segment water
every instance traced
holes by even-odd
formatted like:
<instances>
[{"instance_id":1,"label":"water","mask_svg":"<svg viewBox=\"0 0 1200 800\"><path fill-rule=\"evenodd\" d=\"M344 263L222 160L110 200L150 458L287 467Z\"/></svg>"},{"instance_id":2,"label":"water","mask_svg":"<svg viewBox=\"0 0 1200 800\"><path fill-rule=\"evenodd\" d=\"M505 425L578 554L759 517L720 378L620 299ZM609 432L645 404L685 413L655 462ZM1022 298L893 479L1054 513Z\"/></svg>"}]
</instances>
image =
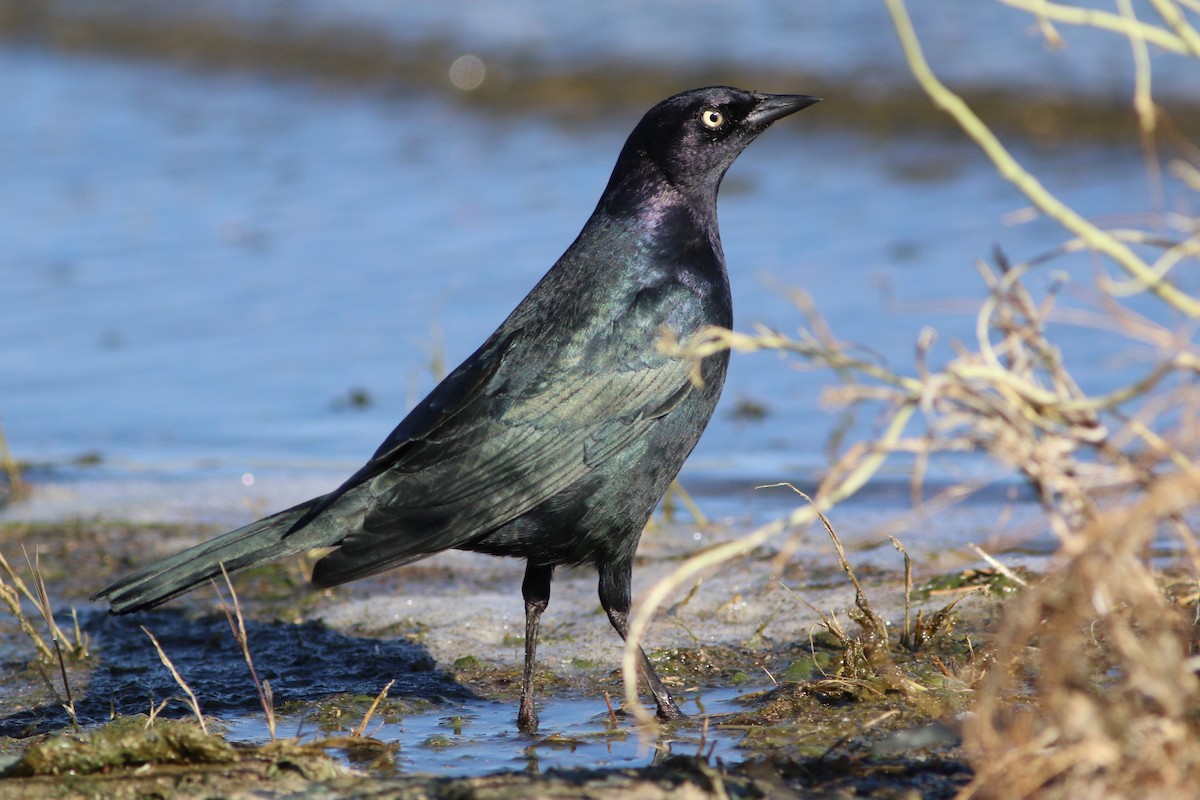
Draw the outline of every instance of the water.
<instances>
[{"instance_id":1,"label":"water","mask_svg":"<svg viewBox=\"0 0 1200 800\"><path fill-rule=\"evenodd\" d=\"M559 675L570 675L558 689L542 688L537 697L540 725L537 735L520 734L516 728L517 701L482 698L446 668L444 627L433 616L421 616L437 633L426 641L394 633L405 625L393 623L389 636L362 635L351 627L250 620L244 623L257 677L271 685L277 736L306 742L346 738L361 727L366 736L391 746L387 759L370 764L370 772L476 774L508 770L540 771L566 767L643 766L668 755L707 753L730 763L740 760L741 730L721 730L721 717L747 709L740 698L755 687L702 687L691 684L676 690L678 705L690 718L657 730L652 741L643 738L624 712L608 666L555 665ZM118 715L146 714L152 707L165 717L191 717L173 674L185 681L207 719L230 741L260 745L271 738L260 698L226 618L218 612L198 616L167 607L132 619L83 608L78 619L88 638L92 657L72 670L74 710L80 724L91 729ZM62 729L69 721L58 701L31 708L30 697L40 693L41 685L11 698L0 718L0 734L19 738ZM603 632L605 641L617 639L604 620L595 614L577 641L562 642L562 613L550 618L543 666L557 662L560 651L578 656L616 648L588 646L591 634ZM520 673L512 644L495 648L513 660L482 668L501 670L483 684L501 684ZM0 647L9 663L19 663L29 649L29 641L6 630ZM480 605L467 579L453 608ZM335 742L331 748L350 764L361 758L361 751ZM176 673L166 670L144 632L150 631ZM364 723L371 701L386 687L387 697ZM475 646L471 651L490 664L495 655ZM597 685L607 686L615 693L610 705ZM487 633L499 637L499 626L490 623ZM74 625L69 615L62 614L59 624ZM5 679L19 688L23 679Z\"/></svg>"},{"instance_id":2,"label":"water","mask_svg":"<svg viewBox=\"0 0 1200 800\"><path fill-rule=\"evenodd\" d=\"M369 721L365 734L398 747L391 762L396 772L455 775L510 771L544 772L551 769L588 768L626 768L646 766L669 755L707 754L731 764L743 759L737 747L743 731L727 731L705 721L745 709L736 703L743 690L726 689L704 692L681 703L681 709L695 719L661 730L655 740L645 741L623 714L612 718L602 698L583 700L554 698L541 705L539 734L519 734L514 727L514 705L473 700L455 706L409 715L396 722ZM261 745L271 738L261 713L226 722L223 731L229 740ZM277 720L277 735L308 741L322 738L304 718L284 717ZM342 755L352 764L353 752Z\"/></svg>"},{"instance_id":3,"label":"water","mask_svg":"<svg viewBox=\"0 0 1200 800\"><path fill-rule=\"evenodd\" d=\"M256 475L307 473L328 487L365 458L410 405L433 385L434 363L452 365L472 351L571 241L594 204L634 115L620 114L580 129L538 117L469 113L436 97L387 98L237 74L204 74L148 65L9 47L0 51L0 87L13 105L0 127L4 150L0 266L6 312L0 318L0 409L12 449L23 460L53 464L59 479L72 477L69 462L82 456L101 462L83 475L100 480L152 474L216 480L231 495ZM942 335L934 358L947 356L952 339L972 340L973 317L946 305L983 294L971 262L999 242L1015 257L1035 255L1058 244L1059 232L1043 220L1007 228L1001 220L1024 203L969 146L949 141L898 141L886 147L851 133L811 133L806 127L820 105L772 129L733 166L719 206L739 329L757 322L792 331L801 324L784 291L797 285L810 292L840 338L863 343L910 371L912 343L921 327L932 324ZM820 466L831 417L815 407L820 380L760 355L735 357L723 406L686 470L702 479L756 482L804 478ZM1092 217L1150 203L1140 161L1100 147L1020 154L1051 177L1053 188ZM1085 385L1110 385L1135 373L1139 354L1087 331L1065 331L1066 356ZM735 418L732 408L745 399L766 407L763 422ZM370 399L364 408L349 401L356 391Z\"/></svg>"}]
</instances>

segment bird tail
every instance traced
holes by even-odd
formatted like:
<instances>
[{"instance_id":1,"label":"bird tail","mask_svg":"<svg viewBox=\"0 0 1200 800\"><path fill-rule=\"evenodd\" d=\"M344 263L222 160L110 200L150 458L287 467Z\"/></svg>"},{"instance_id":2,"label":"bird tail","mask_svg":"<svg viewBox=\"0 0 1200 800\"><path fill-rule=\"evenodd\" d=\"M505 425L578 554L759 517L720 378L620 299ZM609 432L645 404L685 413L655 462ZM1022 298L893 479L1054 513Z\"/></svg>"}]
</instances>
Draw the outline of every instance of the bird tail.
<instances>
[{"instance_id":1,"label":"bird tail","mask_svg":"<svg viewBox=\"0 0 1200 800\"><path fill-rule=\"evenodd\" d=\"M97 592L91 599L107 599L114 614L124 614L154 607L220 575L223 567L230 574L283 558L308 549L337 544L345 531L322 516L293 532L292 527L325 498L318 497L202 543L149 566Z\"/></svg>"}]
</instances>

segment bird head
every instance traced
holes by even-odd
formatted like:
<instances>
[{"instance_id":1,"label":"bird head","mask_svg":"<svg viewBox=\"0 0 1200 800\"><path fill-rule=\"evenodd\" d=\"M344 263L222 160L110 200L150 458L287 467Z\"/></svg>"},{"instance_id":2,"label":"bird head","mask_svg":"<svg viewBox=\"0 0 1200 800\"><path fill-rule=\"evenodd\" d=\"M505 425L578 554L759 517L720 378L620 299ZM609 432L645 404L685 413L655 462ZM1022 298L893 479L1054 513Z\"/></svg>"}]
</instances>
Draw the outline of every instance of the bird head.
<instances>
[{"instance_id":1,"label":"bird head","mask_svg":"<svg viewBox=\"0 0 1200 800\"><path fill-rule=\"evenodd\" d=\"M648 171L656 171L670 184L694 202L713 200L725 172L746 146L777 120L818 102L819 98L803 95L772 95L719 86L686 91L664 100L647 112L628 138L613 174L614 182L627 175L645 182Z\"/></svg>"}]
</instances>

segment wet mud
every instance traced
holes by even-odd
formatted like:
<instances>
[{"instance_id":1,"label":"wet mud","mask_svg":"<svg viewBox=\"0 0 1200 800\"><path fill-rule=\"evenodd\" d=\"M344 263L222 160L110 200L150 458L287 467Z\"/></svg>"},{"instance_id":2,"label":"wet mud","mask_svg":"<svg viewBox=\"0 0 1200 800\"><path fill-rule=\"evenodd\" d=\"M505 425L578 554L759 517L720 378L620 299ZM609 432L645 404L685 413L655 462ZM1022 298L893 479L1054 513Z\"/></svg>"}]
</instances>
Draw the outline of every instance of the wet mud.
<instances>
[{"instance_id":1,"label":"wet mud","mask_svg":"<svg viewBox=\"0 0 1200 800\"><path fill-rule=\"evenodd\" d=\"M542 731L527 737L515 729L521 640L494 627L486 591L506 592L508 562L496 558L420 566L341 593L314 592L303 583L303 564L276 564L235 578L257 677L271 688L275 733L272 737L259 693L214 592L201 590L154 611L119 619L86 602L86 594L138 561L208 534L207 529L103 523L26 524L0 526L0 548L7 553L35 551L61 626L87 642L81 657L63 659L75 719L68 713L58 665L40 660L12 615L0 614L0 767L0 797L101 796L253 796L506 797L614 797L634 790L649 798L681 791L696 797L892 797L916 791L923 797L950 796L970 779L954 724L970 696L977 650L1005 589L972 593L919 651L886 641L864 646L866 628L843 616L851 647L804 609L806 635L772 636L780 621L737 622L735 640L703 606L707 590L676 604L669 617L691 610L721 631L716 641L700 642L704 622L683 617L676 626L695 630L678 637L660 629L651 656L690 717L645 732L619 707L620 677L611 652L591 645L588 632L611 637L592 608L558 610L580 614L579 639L572 618L548 627L548 657L538 665ZM352 614L362 599L427 592L444 613L405 617L381 608L379 620ZM890 622L903 625L902 574L864 567L860 578ZM752 574L769 570L763 560L733 567L743 591L730 597L714 583L713 609L747 605L751 617L765 612ZM961 572L937 577L913 602L934 612L988 578ZM836 570L813 570L799 591L823 605L849 599ZM209 729L201 731L177 683L141 627L150 631L197 699ZM476 641L437 624L466 605L482 632ZM574 583L591 584L593 577L567 574L562 605L573 604ZM642 565L651 572L670 568L670 558ZM82 582L68 566L94 566Z\"/></svg>"}]
</instances>

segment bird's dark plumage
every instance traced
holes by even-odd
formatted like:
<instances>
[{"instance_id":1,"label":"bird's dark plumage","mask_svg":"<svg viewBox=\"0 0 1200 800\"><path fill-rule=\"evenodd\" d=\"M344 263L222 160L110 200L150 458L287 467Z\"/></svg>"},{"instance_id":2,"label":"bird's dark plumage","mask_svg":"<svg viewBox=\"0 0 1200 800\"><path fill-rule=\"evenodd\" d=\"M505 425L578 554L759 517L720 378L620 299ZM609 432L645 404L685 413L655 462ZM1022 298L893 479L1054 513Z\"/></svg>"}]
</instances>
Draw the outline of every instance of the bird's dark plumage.
<instances>
[{"instance_id":1,"label":"bird's dark plumage","mask_svg":"<svg viewBox=\"0 0 1200 800\"><path fill-rule=\"evenodd\" d=\"M335 490L166 559L99 591L117 614L155 606L220 574L222 564L230 573L313 548L338 548L317 562L312 578L316 586L333 586L453 548L527 559L524 593L527 616L525 683L518 721L523 730L537 728L530 684L540 615L548 602L552 570L556 565L592 563L598 568L600 599L613 625L624 638L630 602L632 556L649 515L697 442L717 403L726 373L728 353L711 356L702 365L703 385L692 384L684 361L663 354L656 345L665 329L684 341L705 325L731 326L733 310L715 213L719 182L740 152L773 121L817 102L801 95L763 95L722 86L677 94L652 108L630 134L595 211L573 244L485 343L437 386L390 434L366 465ZM642 670L664 718L680 716L674 702L643 655Z\"/></svg>"}]
</instances>

